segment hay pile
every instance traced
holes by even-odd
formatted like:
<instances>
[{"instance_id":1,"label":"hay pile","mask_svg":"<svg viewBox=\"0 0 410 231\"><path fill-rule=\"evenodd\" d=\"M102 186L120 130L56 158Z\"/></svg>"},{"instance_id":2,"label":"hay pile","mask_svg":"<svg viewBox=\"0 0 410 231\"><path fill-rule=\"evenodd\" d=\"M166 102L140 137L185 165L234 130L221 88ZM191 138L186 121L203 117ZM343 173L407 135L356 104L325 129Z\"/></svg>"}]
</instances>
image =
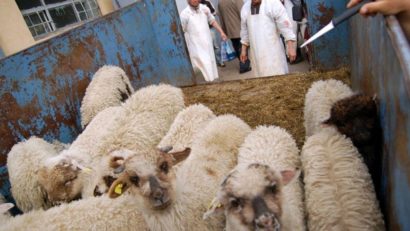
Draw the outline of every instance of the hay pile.
<instances>
[{"instance_id":1,"label":"hay pile","mask_svg":"<svg viewBox=\"0 0 410 231\"><path fill-rule=\"evenodd\" d=\"M305 136L305 131L303 125L303 114L304 98L307 91L314 81L333 78L342 81L350 86L350 72L346 69L338 69L340 70L325 72L313 72L293 74L284 76L243 80L188 87L183 88L186 98L186 104L202 103L207 106L218 115L228 113L233 114L241 118L253 127L260 125L269 125L273 124L287 129L295 138L300 149L303 144Z\"/></svg>"}]
</instances>

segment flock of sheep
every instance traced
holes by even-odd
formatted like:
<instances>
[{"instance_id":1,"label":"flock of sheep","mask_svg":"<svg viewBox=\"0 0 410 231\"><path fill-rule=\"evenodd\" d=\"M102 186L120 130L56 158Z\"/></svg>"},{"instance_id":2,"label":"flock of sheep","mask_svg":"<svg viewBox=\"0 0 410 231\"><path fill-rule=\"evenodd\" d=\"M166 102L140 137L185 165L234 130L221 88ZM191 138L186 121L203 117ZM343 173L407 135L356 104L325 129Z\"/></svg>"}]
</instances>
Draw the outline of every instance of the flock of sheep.
<instances>
[{"instance_id":1,"label":"flock of sheep","mask_svg":"<svg viewBox=\"0 0 410 231\"><path fill-rule=\"evenodd\" d=\"M83 131L72 144L67 145L57 142L49 143L38 137L32 137L15 145L8 155L7 164L12 193L18 208L25 213L12 218L7 211L11 206L6 203L0 205L0 230L220 230L237 231L258 230L262 231L295 230L385 230L384 223L374 186L380 181L380 166L373 150L368 148L374 144L377 126L377 113L375 101L371 98L353 93L349 87L339 81L331 80L315 82L306 95L304 113L306 133L306 142L300 152L291 134L277 126L260 126L254 129L234 115L216 115L206 106L198 104L185 107L183 94L180 89L166 84L153 85L134 91L124 71L114 66L104 66L94 76L82 101L81 110Z\"/></svg>"}]
</instances>

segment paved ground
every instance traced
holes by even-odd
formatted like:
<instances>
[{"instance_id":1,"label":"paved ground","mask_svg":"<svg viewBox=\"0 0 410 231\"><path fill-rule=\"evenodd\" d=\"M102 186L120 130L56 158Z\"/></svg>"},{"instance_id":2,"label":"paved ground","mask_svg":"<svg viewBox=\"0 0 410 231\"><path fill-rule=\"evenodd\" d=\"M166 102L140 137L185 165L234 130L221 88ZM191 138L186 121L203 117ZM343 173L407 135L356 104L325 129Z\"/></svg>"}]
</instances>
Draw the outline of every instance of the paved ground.
<instances>
[{"instance_id":1,"label":"paved ground","mask_svg":"<svg viewBox=\"0 0 410 231\"><path fill-rule=\"evenodd\" d=\"M217 80L214 81L216 82L230 81L234 80L245 79L255 78L252 71L246 73L240 74L239 73L239 64L237 59L233 60L233 61L225 63L227 65L224 67L218 67L218 70L220 78ZM310 69L309 65L307 61L303 61L303 62L297 64L289 65L289 69L290 73L297 73L308 72ZM200 72L196 72L196 78L197 84L200 84L207 83Z\"/></svg>"}]
</instances>

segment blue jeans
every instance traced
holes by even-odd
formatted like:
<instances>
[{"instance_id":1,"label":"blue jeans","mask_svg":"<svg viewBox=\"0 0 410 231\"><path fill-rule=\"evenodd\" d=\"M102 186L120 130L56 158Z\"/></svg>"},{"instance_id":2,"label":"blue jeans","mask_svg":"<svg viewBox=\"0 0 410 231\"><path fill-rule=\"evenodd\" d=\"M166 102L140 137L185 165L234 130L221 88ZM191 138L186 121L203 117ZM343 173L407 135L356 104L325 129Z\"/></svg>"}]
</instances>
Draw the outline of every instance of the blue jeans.
<instances>
[{"instance_id":1,"label":"blue jeans","mask_svg":"<svg viewBox=\"0 0 410 231\"><path fill-rule=\"evenodd\" d=\"M222 40L220 35L216 29L212 27L210 30L211 30L211 33L213 42L215 57L217 64L223 64L223 62L221 60L221 51L220 46L221 48L221 42ZM216 15L215 17L217 22L219 23L219 20Z\"/></svg>"}]
</instances>

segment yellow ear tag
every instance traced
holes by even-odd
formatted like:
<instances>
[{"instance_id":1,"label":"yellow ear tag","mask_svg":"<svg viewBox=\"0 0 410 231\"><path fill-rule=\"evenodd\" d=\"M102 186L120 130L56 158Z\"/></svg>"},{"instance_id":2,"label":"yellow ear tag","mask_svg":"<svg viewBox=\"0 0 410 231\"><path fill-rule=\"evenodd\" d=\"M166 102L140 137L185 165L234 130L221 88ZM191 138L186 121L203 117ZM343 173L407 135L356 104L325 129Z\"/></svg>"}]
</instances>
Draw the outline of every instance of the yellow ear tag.
<instances>
[{"instance_id":1,"label":"yellow ear tag","mask_svg":"<svg viewBox=\"0 0 410 231\"><path fill-rule=\"evenodd\" d=\"M84 169L83 167L83 171L87 173L91 173L92 171L92 169L85 167Z\"/></svg>"},{"instance_id":2,"label":"yellow ear tag","mask_svg":"<svg viewBox=\"0 0 410 231\"><path fill-rule=\"evenodd\" d=\"M117 194L121 195L122 193L123 184L119 183L121 184L117 184L115 187L114 192Z\"/></svg>"}]
</instances>

